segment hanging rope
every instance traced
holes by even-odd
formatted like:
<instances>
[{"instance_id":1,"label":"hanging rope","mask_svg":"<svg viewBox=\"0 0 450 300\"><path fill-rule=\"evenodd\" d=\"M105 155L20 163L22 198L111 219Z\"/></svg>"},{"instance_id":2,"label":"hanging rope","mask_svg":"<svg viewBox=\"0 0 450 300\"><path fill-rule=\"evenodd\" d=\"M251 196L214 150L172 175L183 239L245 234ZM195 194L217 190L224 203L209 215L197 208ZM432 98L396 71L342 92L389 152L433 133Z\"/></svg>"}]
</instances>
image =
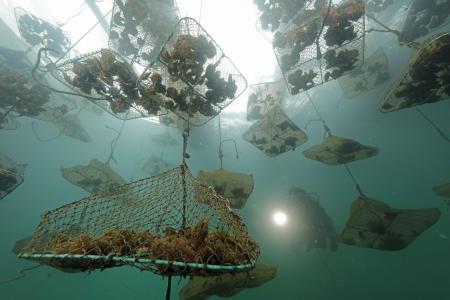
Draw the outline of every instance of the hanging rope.
<instances>
[{"instance_id":1,"label":"hanging rope","mask_svg":"<svg viewBox=\"0 0 450 300\"><path fill-rule=\"evenodd\" d=\"M200 0L200 4L199 13L198 23L201 24L202 13L203 5L203 0Z\"/></svg>"},{"instance_id":2,"label":"hanging rope","mask_svg":"<svg viewBox=\"0 0 450 300\"><path fill-rule=\"evenodd\" d=\"M182 223L181 228L185 229L186 225L186 205L187 199L186 176L186 171L187 167L186 160L190 158L189 154L187 152L188 141L190 133L190 121L191 109L191 105L189 102L188 108L188 112L187 123L185 128L183 132L183 144L182 163L181 167L182 177L183 194L182 209Z\"/></svg>"},{"instance_id":3,"label":"hanging rope","mask_svg":"<svg viewBox=\"0 0 450 300\"><path fill-rule=\"evenodd\" d=\"M332 136L331 130L330 129L323 118L314 102L310 96L308 92L306 92L307 97L310 102L312 105L324 128L325 134L325 136ZM315 121L318 119L314 119L307 123L307 127L311 121Z\"/></svg>"},{"instance_id":4,"label":"hanging rope","mask_svg":"<svg viewBox=\"0 0 450 300\"><path fill-rule=\"evenodd\" d=\"M168 283L166 293L166 300L170 300L171 290L172 276L169 272L168 279Z\"/></svg>"},{"instance_id":5,"label":"hanging rope","mask_svg":"<svg viewBox=\"0 0 450 300\"><path fill-rule=\"evenodd\" d=\"M44 266L40 264L32 267L26 268L19 271L20 275L14 278L8 280L2 281L0 281L0 285L3 285L14 282L18 280L22 279L27 276L26 272L36 269L42 266Z\"/></svg>"},{"instance_id":6,"label":"hanging rope","mask_svg":"<svg viewBox=\"0 0 450 300\"><path fill-rule=\"evenodd\" d=\"M126 120L124 120L119 130L117 130L111 127L107 126L105 126L106 128L114 131L117 135L111 142L110 147L110 153L107 160L106 159L106 164L110 165L109 164L112 159L115 163L117 163L116 159L114 157L114 152L117 145L118 141L121 136L125 126Z\"/></svg>"},{"instance_id":7,"label":"hanging rope","mask_svg":"<svg viewBox=\"0 0 450 300\"><path fill-rule=\"evenodd\" d=\"M238 153L237 144L235 140L231 138L229 139L222 140L221 121L220 114L218 118L219 126L218 124L219 130L219 144L218 157L220 161L220 166L221 170L223 167L223 160L224 156L222 148L222 145L226 142L233 142L234 144L235 151L236 155L236 159L240 158L239 157Z\"/></svg>"},{"instance_id":8,"label":"hanging rope","mask_svg":"<svg viewBox=\"0 0 450 300\"><path fill-rule=\"evenodd\" d=\"M322 33L324 29L326 23L330 14L332 4L332 0L330 0L328 4L327 13L325 16L318 34L316 37L316 42L315 40L317 55L316 59L317 58L319 61L322 56L319 40Z\"/></svg>"},{"instance_id":9,"label":"hanging rope","mask_svg":"<svg viewBox=\"0 0 450 300\"><path fill-rule=\"evenodd\" d=\"M365 197L365 195L362 191L362 190L360 186L356 180L356 179L350 170L347 164L344 164L344 166L347 172L351 178L353 182L355 185L356 189L361 197Z\"/></svg>"},{"instance_id":10,"label":"hanging rope","mask_svg":"<svg viewBox=\"0 0 450 300\"><path fill-rule=\"evenodd\" d=\"M418 106L414 106L417 111L423 118L425 120L436 130L443 140L450 143L450 138L440 129L438 125L431 120Z\"/></svg>"}]
</instances>

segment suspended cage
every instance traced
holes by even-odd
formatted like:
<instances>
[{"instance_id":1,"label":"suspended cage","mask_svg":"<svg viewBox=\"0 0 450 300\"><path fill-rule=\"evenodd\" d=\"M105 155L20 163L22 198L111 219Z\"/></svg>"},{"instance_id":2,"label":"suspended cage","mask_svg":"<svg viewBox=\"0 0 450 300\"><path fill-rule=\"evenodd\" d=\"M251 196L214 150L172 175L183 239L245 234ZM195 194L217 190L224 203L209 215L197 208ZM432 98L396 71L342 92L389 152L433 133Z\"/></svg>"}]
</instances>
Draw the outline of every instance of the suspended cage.
<instances>
[{"instance_id":1,"label":"suspended cage","mask_svg":"<svg viewBox=\"0 0 450 300\"><path fill-rule=\"evenodd\" d=\"M270 82L255 84L249 86L250 91L247 104L247 121L253 121L261 119L274 105L281 106L283 99L285 95L286 87L284 82L280 81Z\"/></svg>"},{"instance_id":2,"label":"suspended cage","mask_svg":"<svg viewBox=\"0 0 450 300\"><path fill-rule=\"evenodd\" d=\"M306 133L302 130L294 123L288 117L279 106L275 106L264 115L262 119L251 125L249 129L243 134L242 138L256 147L270 157L274 157L289 151L294 150L299 146L305 143L308 139Z\"/></svg>"},{"instance_id":3,"label":"suspended cage","mask_svg":"<svg viewBox=\"0 0 450 300\"><path fill-rule=\"evenodd\" d=\"M350 212L350 216L342 232L339 234L338 239L342 243L354 246L393 251L403 249L413 242L417 237L430 227L437 222L440 217L440 212L438 208L422 209L395 209L380 201L363 196L359 196L352 204Z\"/></svg>"},{"instance_id":4,"label":"suspended cage","mask_svg":"<svg viewBox=\"0 0 450 300\"><path fill-rule=\"evenodd\" d=\"M377 13L385 10L390 6L394 4L394 0L366 0L366 8L368 12L373 12Z\"/></svg>"},{"instance_id":5,"label":"suspended cage","mask_svg":"<svg viewBox=\"0 0 450 300\"><path fill-rule=\"evenodd\" d=\"M60 57L65 54L70 49L71 45L70 37L61 28L50 23L34 15L19 7L15 7L14 10L17 26L22 39L29 45L33 47L38 45L38 48L49 48L58 52L48 52L49 55L53 57Z\"/></svg>"},{"instance_id":6,"label":"suspended cage","mask_svg":"<svg viewBox=\"0 0 450 300\"><path fill-rule=\"evenodd\" d=\"M445 183L433 186L432 191L437 195L446 198L445 202L449 205L450 205L450 182L446 182L448 183Z\"/></svg>"},{"instance_id":7,"label":"suspended cage","mask_svg":"<svg viewBox=\"0 0 450 300\"><path fill-rule=\"evenodd\" d=\"M326 136L325 141L302 152L308 159L316 160L329 165L335 165L346 164L350 162L369 158L378 154L379 152L378 148L364 145L356 141L346 138L337 137L330 134Z\"/></svg>"},{"instance_id":8,"label":"suspended cage","mask_svg":"<svg viewBox=\"0 0 450 300\"><path fill-rule=\"evenodd\" d=\"M198 22L191 18L185 17L180 20L159 54L159 61L162 65L157 64L149 66L144 73L143 79L148 81L147 87L151 89L156 81L161 89L161 94L165 94L172 102L165 106L185 121L189 119L190 125L201 126L216 116L246 90L247 83L244 77L217 44ZM161 76L156 75L152 81L153 72Z\"/></svg>"},{"instance_id":9,"label":"suspended cage","mask_svg":"<svg viewBox=\"0 0 450 300\"><path fill-rule=\"evenodd\" d=\"M96 193L101 191L110 190L118 186L126 184L126 181L107 164L96 159L92 159L88 165L79 165L71 167L61 167L60 170L64 178L75 186L77 186L90 193Z\"/></svg>"},{"instance_id":10,"label":"suspended cage","mask_svg":"<svg viewBox=\"0 0 450 300\"><path fill-rule=\"evenodd\" d=\"M297 187L290 187L287 205L290 216L289 222L292 227L291 232L293 236L290 240L292 250L297 253L305 249L309 251L314 248L329 249L334 252L338 249L336 233L333 222L319 202L318 195L307 192L301 188Z\"/></svg>"},{"instance_id":11,"label":"suspended cage","mask_svg":"<svg viewBox=\"0 0 450 300\"><path fill-rule=\"evenodd\" d=\"M142 86L137 83L139 76L128 62L116 52L110 49L104 49L68 60L58 65L50 71L53 76L65 85L71 89L78 95L88 99L116 117L123 120L130 119L147 117L164 114L164 97L147 90Z\"/></svg>"},{"instance_id":12,"label":"suspended cage","mask_svg":"<svg viewBox=\"0 0 450 300\"><path fill-rule=\"evenodd\" d=\"M162 46L166 41L179 19L177 6L175 0L115 0L112 13L108 45L130 61L135 62L145 66L157 59Z\"/></svg>"},{"instance_id":13,"label":"suspended cage","mask_svg":"<svg viewBox=\"0 0 450 300\"><path fill-rule=\"evenodd\" d=\"M206 171L200 170L197 175L197 179L206 184L213 187L218 194L229 200L231 208L240 209L244 207L248 199L253 191L254 185L253 175L229 171L222 168L212 171Z\"/></svg>"},{"instance_id":14,"label":"suspended cage","mask_svg":"<svg viewBox=\"0 0 450 300\"><path fill-rule=\"evenodd\" d=\"M0 128L7 126L7 122L9 123L11 118L23 116L33 117L38 115L45 110L45 106L50 100L50 91L34 83L27 72L10 68L4 66L0 66Z\"/></svg>"},{"instance_id":15,"label":"suspended cage","mask_svg":"<svg viewBox=\"0 0 450 300\"><path fill-rule=\"evenodd\" d=\"M175 166L162 158L154 155L152 155L141 165L141 170L150 176L154 176L165 172L173 168Z\"/></svg>"},{"instance_id":16,"label":"suspended cage","mask_svg":"<svg viewBox=\"0 0 450 300\"><path fill-rule=\"evenodd\" d=\"M2 199L17 188L24 181L24 177L25 165L18 164L13 161L7 156L3 154L0 154L0 200Z\"/></svg>"},{"instance_id":17,"label":"suspended cage","mask_svg":"<svg viewBox=\"0 0 450 300\"><path fill-rule=\"evenodd\" d=\"M389 81L390 79L388 59L382 48L380 48L368 58L366 60L362 66L357 68L346 76L342 76L337 80L344 93L345 98L349 99L357 97Z\"/></svg>"},{"instance_id":18,"label":"suspended cage","mask_svg":"<svg viewBox=\"0 0 450 300\"><path fill-rule=\"evenodd\" d=\"M19 256L55 267L86 270L101 269L126 265L163 275L212 275L222 272L236 272L252 269L259 254L259 247L251 238L239 216L230 209L227 200L215 193L214 189L199 182L191 174L186 165L182 165L157 176L151 177L103 191L53 210L44 213L30 243Z\"/></svg>"},{"instance_id":19,"label":"suspended cage","mask_svg":"<svg viewBox=\"0 0 450 300\"><path fill-rule=\"evenodd\" d=\"M214 276L204 277L193 277L188 282L179 292L179 298L182 300L191 300L206 299L211 296L226 297L231 297L248 288L256 288L270 281L276 277L277 270L276 266L259 263L257 263L254 268L247 273L229 274L222 274Z\"/></svg>"},{"instance_id":20,"label":"suspended cage","mask_svg":"<svg viewBox=\"0 0 450 300\"><path fill-rule=\"evenodd\" d=\"M449 98L450 94L450 71L448 67L450 63L450 33L442 33L431 37L422 43L419 49L414 52L406 65L392 84L385 94L380 104L380 112L389 112L420 105L428 103L432 103Z\"/></svg>"},{"instance_id":21,"label":"suspended cage","mask_svg":"<svg viewBox=\"0 0 450 300\"><path fill-rule=\"evenodd\" d=\"M331 5L329 9L324 7L321 9L305 10L282 30L275 33L272 44L278 62L291 95L295 95L331 80L339 78L363 64L364 60L365 18L365 8L363 0L350 0L342 2L338 5Z\"/></svg>"},{"instance_id":22,"label":"suspended cage","mask_svg":"<svg viewBox=\"0 0 450 300\"><path fill-rule=\"evenodd\" d=\"M421 37L425 36L441 27L442 27L449 23L450 19L450 0L414 0L409 7L406 19L403 26L401 33L402 38L406 41L411 42Z\"/></svg>"}]
</instances>

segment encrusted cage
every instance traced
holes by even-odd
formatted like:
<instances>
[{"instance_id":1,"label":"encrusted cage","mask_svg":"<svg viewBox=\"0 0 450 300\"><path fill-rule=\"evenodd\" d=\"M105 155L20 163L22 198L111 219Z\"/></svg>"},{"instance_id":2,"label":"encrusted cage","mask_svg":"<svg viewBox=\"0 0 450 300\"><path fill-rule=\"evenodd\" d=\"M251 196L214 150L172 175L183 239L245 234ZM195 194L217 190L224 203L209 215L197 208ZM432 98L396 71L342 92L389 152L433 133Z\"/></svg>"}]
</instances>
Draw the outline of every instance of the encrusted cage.
<instances>
[{"instance_id":1,"label":"encrusted cage","mask_svg":"<svg viewBox=\"0 0 450 300\"><path fill-rule=\"evenodd\" d=\"M432 103L450 98L450 72L448 67L450 63L450 33L442 33L433 36L422 43L419 49L415 51L403 69L399 74L385 94L380 104L380 110L383 112L389 112L424 104L428 103Z\"/></svg>"},{"instance_id":2,"label":"encrusted cage","mask_svg":"<svg viewBox=\"0 0 450 300\"><path fill-rule=\"evenodd\" d=\"M244 77L216 43L197 21L191 18L185 17L178 22L174 30L164 45L159 55L159 60L162 64L164 71L156 64L157 72L163 72L161 79L163 93L172 100L172 106L167 108L185 120L189 120L192 125L201 126L216 116L246 90L247 83ZM148 67L144 73L153 73L154 65Z\"/></svg>"},{"instance_id":3,"label":"encrusted cage","mask_svg":"<svg viewBox=\"0 0 450 300\"><path fill-rule=\"evenodd\" d=\"M297 94L342 76L362 65L364 61L365 15L365 8L363 0L348 0L336 5L331 5L329 9L324 7L312 10L305 10L281 30L276 32L272 42L274 51L291 95Z\"/></svg>"},{"instance_id":4,"label":"encrusted cage","mask_svg":"<svg viewBox=\"0 0 450 300\"><path fill-rule=\"evenodd\" d=\"M21 37L28 45L49 48L57 51L57 53L52 52L48 52L49 56L57 57L61 56L67 52L71 45L70 37L59 27L52 24L34 15L19 7L15 7L14 10L16 21Z\"/></svg>"},{"instance_id":5,"label":"encrusted cage","mask_svg":"<svg viewBox=\"0 0 450 300\"><path fill-rule=\"evenodd\" d=\"M436 30L440 27L444 26L450 22L450 0L414 0L409 7L407 16L402 29L401 36L404 41L411 42Z\"/></svg>"},{"instance_id":6,"label":"encrusted cage","mask_svg":"<svg viewBox=\"0 0 450 300\"><path fill-rule=\"evenodd\" d=\"M115 0L112 13L108 45L130 61L138 63L145 66L157 59L161 48L171 33L174 27L179 19L177 6L175 0Z\"/></svg>"},{"instance_id":7,"label":"encrusted cage","mask_svg":"<svg viewBox=\"0 0 450 300\"><path fill-rule=\"evenodd\" d=\"M138 84L139 76L128 62L116 52L110 49L104 49L66 61L56 66L51 72L54 77L73 90L120 119L130 119L146 117L165 114L164 103L165 98L155 93L150 92Z\"/></svg>"},{"instance_id":8,"label":"encrusted cage","mask_svg":"<svg viewBox=\"0 0 450 300\"><path fill-rule=\"evenodd\" d=\"M13 161L7 156L0 153L0 200L16 189L19 185L23 183L24 177L25 165L19 164Z\"/></svg>"},{"instance_id":9,"label":"encrusted cage","mask_svg":"<svg viewBox=\"0 0 450 300\"><path fill-rule=\"evenodd\" d=\"M276 105L281 106L283 99L285 95L286 87L284 81L278 81L274 82L268 82L251 85L249 87L250 92L249 93L247 105L247 120L252 121L258 120L262 118L272 107Z\"/></svg>"},{"instance_id":10,"label":"encrusted cage","mask_svg":"<svg viewBox=\"0 0 450 300\"><path fill-rule=\"evenodd\" d=\"M301 129L291 120L288 117L279 106L274 106L271 110L266 113L263 118L254 123L250 127L242 136L243 139L252 144L267 155L271 157L275 157L288 151L294 150L299 146L305 143L308 139L306 133Z\"/></svg>"},{"instance_id":11,"label":"encrusted cage","mask_svg":"<svg viewBox=\"0 0 450 300\"><path fill-rule=\"evenodd\" d=\"M230 209L228 201L215 193L214 189L201 183L193 177L185 164L162 174L119 186L113 189L97 193L48 212L44 213L31 241L19 256L23 258L39 261L55 267L88 270L125 265L129 265L159 274L182 275L192 274L201 275L211 275L218 272L244 271L253 268L259 253L259 247L251 238L239 216Z\"/></svg>"}]
</instances>

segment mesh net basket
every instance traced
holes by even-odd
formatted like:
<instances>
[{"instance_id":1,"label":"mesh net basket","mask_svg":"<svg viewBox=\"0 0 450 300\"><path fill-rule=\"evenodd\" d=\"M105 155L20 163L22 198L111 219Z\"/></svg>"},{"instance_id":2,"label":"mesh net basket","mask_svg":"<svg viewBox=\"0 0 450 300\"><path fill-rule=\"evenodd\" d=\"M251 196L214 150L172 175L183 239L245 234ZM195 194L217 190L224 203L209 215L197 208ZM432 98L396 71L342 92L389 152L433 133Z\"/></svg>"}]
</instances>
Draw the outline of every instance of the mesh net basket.
<instances>
[{"instance_id":1,"label":"mesh net basket","mask_svg":"<svg viewBox=\"0 0 450 300\"><path fill-rule=\"evenodd\" d=\"M123 120L147 117L165 114L164 105L165 98L159 95L150 93L144 88L137 84L139 77L129 63L117 53L110 49L103 49L67 61L56 66L51 72L54 77L77 93L87 98L105 110L118 118Z\"/></svg>"},{"instance_id":2,"label":"mesh net basket","mask_svg":"<svg viewBox=\"0 0 450 300\"><path fill-rule=\"evenodd\" d=\"M166 89L166 96L172 99L172 107L166 107L184 120L189 120L193 126L201 126L216 116L246 90L247 83L244 77L217 44L198 22L191 18L185 17L178 22L174 30L164 45L159 55L159 60L165 70L158 64L147 67L145 74L154 72L153 67L157 72L161 72L161 83Z\"/></svg>"},{"instance_id":3,"label":"mesh net basket","mask_svg":"<svg viewBox=\"0 0 450 300\"><path fill-rule=\"evenodd\" d=\"M362 65L364 60L365 14L364 2L360 0L348 0L336 5L332 5L329 10L325 8L314 10L306 10L282 30L276 32L272 43L274 51L291 95L295 95L331 80L336 79Z\"/></svg>"},{"instance_id":4,"label":"mesh net basket","mask_svg":"<svg viewBox=\"0 0 450 300\"><path fill-rule=\"evenodd\" d=\"M422 43L419 49L414 52L406 65L399 74L385 94L380 104L380 110L383 112L389 112L424 104L428 103L432 103L450 98L450 71L448 67L450 63L450 33L443 33L431 37Z\"/></svg>"},{"instance_id":5,"label":"mesh net basket","mask_svg":"<svg viewBox=\"0 0 450 300\"><path fill-rule=\"evenodd\" d=\"M305 143L308 139L306 133L301 129L291 120L288 117L279 106L275 106L265 114L263 118L252 124L248 130L242 135L243 139L250 143L270 157L274 157L289 151L294 150L299 146Z\"/></svg>"},{"instance_id":6,"label":"mesh net basket","mask_svg":"<svg viewBox=\"0 0 450 300\"><path fill-rule=\"evenodd\" d=\"M28 12L22 8L16 7L14 10L16 21L21 38L30 46L36 46L50 48L57 51L58 53L49 52L49 56L57 57L63 55L69 50L71 43L69 36L60 28Z\"/></svg>"},{"instance_id":7,"label":"mesh net basket","mask_svg":"<svg viewBox=\"0 0 450 300\"><path fill-rule=\"evenodd\" d=\"M401 34L403 40L410 42L427 35L431 32L436 30L439 28L444 26L450 22L450 0L414 0L409 7L405 22L404 23Z\"/></svg>"},{"instance_id":8,"label":"mesh net basket","mask_svg":"<svg viewBox=\"0 0 450 300\"><path fill-rule=\"evenodd\" d=\"M285 93L286 87L284 81L277 81L275 82L270 82L255 84L249 86L250 92L248 99L247 106L247 120L252 121L258 120L262 118L272 107L276 105L281 106Z\"/></svg>"},{"instance_id":9,"label":"mesh net basket","mask_svg":"<svg viewBox=\"0 0 450 300\"><path fill-rule=\"evenodd\" d=\"M145 66L157 59L160 49L171 33L179 18L175 0L115 0L114 3L111 21L108 45L130 61L135 62Z\"/></svg>"},{"instance_id":10,"label":"mesh net basket","mask_svg":"<svg viewBox=\"0 0 450 300\"><path fill-rule=\"evenodd\" d=\"M159 274L182 275L211 275L220 272L244 271L252 268L259 254L259 247L251 238L239 216L230 209L228 201L215 193L214 189L203 184L196 180L184 164L162 174L123 185L107 191L100 192L48 212L44 213L31 241L19 256L23 258L39 261L54 267L87 270L127 265Z\"/></svg>"},{"instance_id":11,"label":"mesh net basket","mask_svg":"<svg viewBox=\"0 0 450 300\"><path fill-rule=\"evenodd\" d=\"M6 155L0 153L0 200L2 199L17 188L24 181L24 177L25 165L19 164L13 161Z\"/></svg>"}]
</instances>

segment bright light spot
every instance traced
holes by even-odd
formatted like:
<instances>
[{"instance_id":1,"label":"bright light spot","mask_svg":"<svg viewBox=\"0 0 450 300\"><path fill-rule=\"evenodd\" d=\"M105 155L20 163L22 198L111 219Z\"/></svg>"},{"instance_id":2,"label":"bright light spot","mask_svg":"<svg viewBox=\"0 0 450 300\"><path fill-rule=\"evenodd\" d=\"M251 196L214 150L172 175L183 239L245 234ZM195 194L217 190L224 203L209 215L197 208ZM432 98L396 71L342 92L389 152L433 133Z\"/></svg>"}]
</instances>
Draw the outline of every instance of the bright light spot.
<instances>
[{"instance_id":1,"label":"bright light spot","mask_svg":"<svg viewBox=\"0 0 450 300\"><path fill-rule=\"evenodd\" d=\"M287 220L287 215L283 212L278 211L280 212L275 212L273 216L273 220L275 223L276 224L280 226L284 226L286 224Z\"/></svg>"}]
</instances>

